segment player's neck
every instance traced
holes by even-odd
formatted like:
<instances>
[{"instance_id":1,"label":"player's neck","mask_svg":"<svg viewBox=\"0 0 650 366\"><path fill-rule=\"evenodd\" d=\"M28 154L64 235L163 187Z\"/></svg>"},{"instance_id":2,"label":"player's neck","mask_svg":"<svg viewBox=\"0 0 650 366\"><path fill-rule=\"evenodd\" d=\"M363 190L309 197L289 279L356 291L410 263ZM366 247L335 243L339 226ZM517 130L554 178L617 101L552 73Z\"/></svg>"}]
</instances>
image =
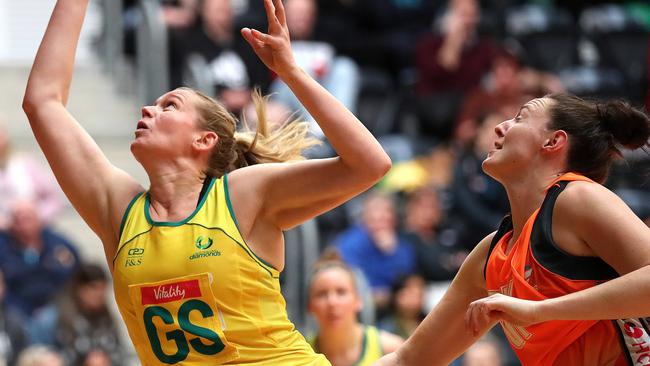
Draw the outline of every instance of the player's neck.
<instances>
[{"instance_id":1,"label":"player's neck","mask_svg":"<svg viewBox=\"0 0 650 366\"><path fill-rule=\"evenodd\" d=\"M349 354L351 352L356 354L352 356L358 356L356 351L361 349L363 340L363 335L364 325L355 322L348 327L349 329L343 330L340 328L332 328L322 327L319 332L318 339L318 345L319 351L326 355L330 355L336 359Z\"/></svg>"},{"instance_id":2,"label":"player's neck","mask_svg":"<svg viewBox=\"0 0 650 366\"><path fill-rule=\"evenodd\" d=\"M513 224L513 241L517 239L523 230L524 225L536 209L540 207L545 197L548 186L561 175L556 172L545 172L541 170L537 172L529 172L529 174L523 175L518 179L504 185L508 196Z\"/></svg>"},{"instance_id":3,"label":"player's neck","mask_svg":"<svg viewBox=\"0 0 650 366\"><path fill-rule=\"evenodd\" d=\"M199 175L194 171L182 170L170 171L159 171L156 175L150 174L149 176L151 184L149 189L150 211L152 218L157 221L176 221L184 219L192 213L196 207L198 196L202 188L203 181Z\"/></svg>"}]
</instances>

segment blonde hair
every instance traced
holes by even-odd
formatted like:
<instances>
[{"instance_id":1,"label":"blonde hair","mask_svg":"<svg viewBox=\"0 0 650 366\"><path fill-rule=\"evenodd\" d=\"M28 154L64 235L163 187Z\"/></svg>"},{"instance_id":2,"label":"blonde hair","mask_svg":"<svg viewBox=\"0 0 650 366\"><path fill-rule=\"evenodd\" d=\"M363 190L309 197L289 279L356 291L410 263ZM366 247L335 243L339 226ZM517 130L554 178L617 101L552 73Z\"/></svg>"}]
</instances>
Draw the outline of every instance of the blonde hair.
<instances>
[{"instance_id":1,"label":"blonde hair","mask_svg":"<svg viewBox=\"0 0 650 366\"><path fill-rule=\"evenodd\" d=\"M229 172L239 168L260 163L283 162L303 160L302 151L321 142L316 139L308 136L308 123L290 118L282 123L278 128L270 129L266 116L266 106L269 96L263 97L259 90L255 89L252 96L258 120L256 130L251 130L244 118L242 131L237 131L237 118L227 111L225 107L214 99L198 91L188 88L180 89L191 92L198 97L198 101L195 105L200 117L199 123L206 129L215 132L218 136L218 142L211 155L205 172L207 176L220 177Z\"/></svg>"}]
</instances>

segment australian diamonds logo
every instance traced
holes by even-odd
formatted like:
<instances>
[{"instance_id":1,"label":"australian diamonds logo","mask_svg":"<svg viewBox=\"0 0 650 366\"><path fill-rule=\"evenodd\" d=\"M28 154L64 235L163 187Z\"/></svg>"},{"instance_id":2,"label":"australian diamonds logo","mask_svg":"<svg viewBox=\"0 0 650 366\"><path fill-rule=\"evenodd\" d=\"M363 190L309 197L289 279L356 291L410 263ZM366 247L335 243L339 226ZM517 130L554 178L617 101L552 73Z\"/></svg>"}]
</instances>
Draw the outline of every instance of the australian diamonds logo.
<instances>
[{"instance_id":1,"label":"australian diamonds logo","mask_svg":"<svg viewBox=\"0 0 650 366\"><path fill-rule=\"evenodd\" d=\"M199 251L192 254L189 258L191 260L209 257L216 257L221 256L221 252L218 250L207 250L213 245L213 239L209 237L205 238L202 236L198 236L195 242L195 246Z\"/></svg>"}]
</instances>

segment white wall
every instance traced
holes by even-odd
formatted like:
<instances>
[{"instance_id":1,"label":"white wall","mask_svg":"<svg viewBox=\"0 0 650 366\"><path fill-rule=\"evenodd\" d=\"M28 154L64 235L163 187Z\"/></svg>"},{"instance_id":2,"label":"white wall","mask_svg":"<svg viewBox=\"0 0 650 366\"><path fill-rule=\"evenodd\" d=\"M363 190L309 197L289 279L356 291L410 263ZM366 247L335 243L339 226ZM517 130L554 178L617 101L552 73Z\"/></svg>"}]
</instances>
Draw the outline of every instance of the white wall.
<instances>
[{"instance_id":1,"label":"white wall","mask_svg":"<svg viewBox=\"0 0 650 366\"><path fill-rule=\"evenodd\" d=\"M31 65L33 59L46 27L56 0L0 0L0 64L19 65ZM90 5L82 33L77 56L78 63L89 62L91 55L91 42L99 35L101 28L101 15L98 0L93 0Z\"/></svg>"}]
</instances>

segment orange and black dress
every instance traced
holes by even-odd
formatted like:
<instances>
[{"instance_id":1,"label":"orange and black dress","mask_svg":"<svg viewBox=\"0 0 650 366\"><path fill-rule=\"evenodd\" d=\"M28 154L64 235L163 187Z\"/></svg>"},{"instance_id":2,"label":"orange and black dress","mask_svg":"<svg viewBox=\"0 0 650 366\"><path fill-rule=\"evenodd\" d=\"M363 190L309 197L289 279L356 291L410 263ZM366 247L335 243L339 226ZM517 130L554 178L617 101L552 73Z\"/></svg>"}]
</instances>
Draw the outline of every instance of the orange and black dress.
<instances>
[{"instance_id":1,"label":"orange and black dress","mask_svg":"<svg viewBox=\"0 0 650 366\"><path fill-rule=\"evenodd\" d=\"M492 242L485 267L486 287L490 293L500 293L522 299L538 301L561 296L595 286L618 276L617 272L599 257L583 257L570 255L556 245L552 236L552 221L553 209L558 196L571 181L585 181L598 184L583 176L569 172L561 176L549 186L543 203L528 219L521 234L508 253L507 248L512 235L512 223L509 216L504 219ZM549 321L525 327L518 326L505 322L500 322L510 343L524 366L550 365L572 366L629 365L650 365L650 325L648 319L620 319L616 320L561 320Z\"/></svg>"}]
</instances>

